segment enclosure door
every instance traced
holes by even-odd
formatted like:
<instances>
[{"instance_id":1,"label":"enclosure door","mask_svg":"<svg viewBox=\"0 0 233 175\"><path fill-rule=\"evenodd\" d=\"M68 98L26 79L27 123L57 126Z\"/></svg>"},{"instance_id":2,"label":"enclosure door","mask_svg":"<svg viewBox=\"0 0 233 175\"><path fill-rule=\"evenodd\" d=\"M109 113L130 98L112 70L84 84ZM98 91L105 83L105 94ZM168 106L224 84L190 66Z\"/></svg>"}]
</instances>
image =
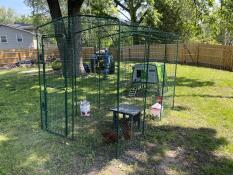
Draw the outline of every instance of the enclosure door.
<instances>
[{"instance_id":1,"label":"enclosure door","mask_svg":"<svg viewBox=\"0 0 233 175\"><path fill-rule=\"evenodd\" d=\"M43 115L42 117L44 121L42 121L46 130L50 132L64 136L67 136L69 133L69 129L68 122L72 122L69 117L69 115L72 115L72 94L68 94L69 88L68 84L70 79L67 76L67 70L66 39L61 35L56 36L42 36L42 52L41 57L43 65L42 80L41 82L43 87L42 93L43 97L42 102ZM54 61L58 62L55 66ZM67 103L71 98L70 104ZM57 42L59 42L59 49ZM72 90L69 92L72 93Z\"/></svg>"}]
</instances>

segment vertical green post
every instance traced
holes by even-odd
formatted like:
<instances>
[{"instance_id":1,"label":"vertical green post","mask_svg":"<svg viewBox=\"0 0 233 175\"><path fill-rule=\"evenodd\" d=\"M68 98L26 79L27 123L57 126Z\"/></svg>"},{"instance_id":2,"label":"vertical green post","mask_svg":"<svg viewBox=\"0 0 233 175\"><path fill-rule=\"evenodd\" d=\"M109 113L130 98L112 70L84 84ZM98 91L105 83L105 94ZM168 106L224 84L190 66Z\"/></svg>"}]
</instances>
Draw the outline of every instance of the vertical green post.
<instances>
[{"instance_id":1,"label":"vertical green post","mask_svg":"<svg viewBox=\"0 0 233 175\"><path fill-rule=\"evenodd\" d=\"M166 76L165 78L166 74L166 70L167 56L167 36L166 34L165 44L165 48L164 52L165 52L164 58L163 71L163 75L162 90L162 102L161 106L163 106L164 102L164 90L165 82ZM162 117L162 109L160 112L160 121Z\"/></svg>"},{"instance_id":2,"label":"vertical green post","mask_svg":"<svg viewBox=\"0 0 233 175\"><path fill-rule=\"evenodd\" d=\"M147 34L147 35L145 39L148 39L148 41L144 43L147 44L147 47L145 51L146 52L146 56L144 60L145 62L146 60L146 84L144 96L144 112L143 117L142 132L143 136L145 132L145 119L146 115L147 101L147 96L148 80L149 64L150 49L151 39L151 34L150 27ZM148 36L149 34L149 38Z\"/></svg>"},{"instance_id":3,"label":"vertical green post","mask_svg":"<svg viewBox=\"0 0 233 175\"><path fill-rule=\"evenodd\" d=\"M42 49L42 53L43 69L43 77L44 93L44 109L43 107L45 114L45 127L47 130L48 126L48 116L47 101L47 91L46 76L46 72L45 68L46 69L45 65L44 52L44 43L43 39L44 41L44 36L42 36L41 43Z\"/></svg>"},{"instance_id":4,"label":"vertical green post","mask_svg":"<svg viewBox=\"0 0 233 175\"><path fill-rule=\"evenodd\" d=\"M101 83L100 85L101 81L100 83L101 79L101 75L100 66L99 68L98 83L98 108L100 109L101 104L100 106L101 98L101 91L100 93L101 89ZM100 33L101 33L100 30L100 20L98 17L97 22L98 27L99 25L98 30L98 52L96 55L96 60L95 64L97 63L98 53L99 55L100 57L100 52L101 42L100 38L101 40ZM97 66L96 64L95 66Z\"/></svg>"},{"instance_id":5,"label":"vertical green post","mask_svg":"<svg viewBox=\"0 0 233 175\"><path fill-rule=\"evenodd\" d=\"M41 125L41 129L44 129L43 113L43 107L42 94L41 85L42 87L41 82L41 70L40 66L41 62L40 56L41 58L42 54L40 54L39 47L39 43L38 28L36 31L37 47L37 54L38 66L38 70L39 86L40 102L40 111Z\"/></svg>"},{"instance_id":6,"label":"vertical green post","mask_svg":"<svg viewBox=\"0 0 233 175\"><path fill-rule=\"evenodd\" d=\"M76 54L76 49L73 49L73 54L74 54L73 58L74 62L74 93L75 113L74 115L76 116L78 115L78 101L77 86L78 86L77 81L77 68L76 64L77 64L76 60L77 52ZM74 131L75 133L74 128L75 126L74 121L75 123L74 118L74 116L72 118L72 137L74 140L74 133L75 135ZM72 24L71 22L72 28L72 34L73 34L72 38L75 38L75 35L77 35L77 33L73 33L76 31L73 29L74 24L73 26L74 21L73 23L74 19L75 20L73 16L72 19ZM73 48L76 48L76 45L73 39L72 40Z\"/></svg>"},{"instance_id":7,"label":"vertical green post","mask_svg":"<svg viewBox=\"0 0 233 175\"><path fill-rule=\"evenodd\" d=\"M144 94L143 103L144 101L143 108L143 117L142 121L143 119L142 124L142 133L144 136L145 125L144 127L145 123L146 108L146 89L144 89ZM147 67L146 64L147 51L148 47L147 49L147 42L146 44L147 37L145 36L144 35L145 39L145 44L144 42L145 47L143 48L145 48L144 53L144 61L143 59L144 65L143 70L146 70L146 71L147 72L146 67ZM147 82L147 73L146 72L146 82ZM145 88L144 85L143 83L143 88Z\"/></svg>"},{"instance_id":8,"label":"vertical green post","mask_svg":"<svg viewBox=\"0 0 233 175\"><path fill-rule=\"evenodd\" d=\"M73 48L71 50L72 53L71 54L69 53L70 57L71 56L70 60L72 63L72 67L71 84L72 93L71 91L72 98L71 101L72 101L71 108L72 106L71 117L71 139L74 139L74 119L75 111L77 111L77 107L75 110L75 80L74 80L76 72L75 70L76 66L76 60L74 56L74 42L73 38L76 38L74 37L73 36L73 30L72 26L73 17L68 17L68 40L67 45L69 48ZM67 122L69 123L69 119ZM68 128L69 130L69 126L68 124Z\"/></svg>"},{"instance_id":9,"label":"vertical green post","mask_svg":"<svg viewBox=\"0 0 233 175\"><path fill-rule=\"evenodd\" d=\"M75 124L74 117L77 116L78 105L77 94L77 76L76 63L77 65L76 60L76 49L73 49L72 55L73 67L73 75L74 75L72 79L73 79L74 83L73 81L72 88L72 96L73 100L72 105L75 111L74 112L72 115L72 139L74 139L74 130ZM74 17L71 17L70 25L73 27L70 28L72 32L71 33L71 37L74 38L75 38L76 33L75 35L74 33L73 24ZM73 48L76 48L74 40L72 38L72 44Z\"/></svg>"},{"instance_id":10,"label":"vertical green post","mask_svg":"<svg viewBox=\"0 0 233 175\"><path fill-rule=\"evenodd\" d=\"M98 90L99 88L98 95L98 104L99 110L101 106L100 102L101 104L101 71L99 66L99 70L98 83ZM100 53L101 42L99 37L98 42L98 51L99 53L98 53L100 57Z\"/></svg>"},{"instance_id":11,"label":"vertical green post","mask_svg":"<svg viewBox=\"0 0 233 175\"><path fill-rule=\"evenodd\" d=\"M118 47L117 64L117 111L119 111L120 97L120 66L121 50L121 33L120 35L121 29L121 24L119 20L118 21L118 27L119 25L118 32ZM117 117L116 128L117 136L118 140L117 138L116 149L116 158L120 157L119 156L119 122L118 124L119 118L119 113L117 113Z\"/></svg>"},{"instance_id":12,"label":"vertical green post","mask_svg":"<svg viewBox=\"0 0 233 175\"><path fill-rule=\"evenodd\" d=\"M66 45L67 39L66 37L62 37L66 42L64 42L63 50L64 54L63 53L64 57L63 60L64 70L64 74L63 72L64 78L65 94L65 105L64 103L65 110L65 128L64 133L65 131L65 136L69 135L68 134L68 94L67 89L68 91L67 82L67 77L68 79L67 72L67 64L68 58L66 52Z\"/></svg>"},{"instance_id":13,"label":"vertical green post","mask_svg":"<svg viewBox=\"0 0 233 175\"><path fill-rule=\"evenodd\" d=\"M176 83L177 69L178 56L179 52L179 39L177 39L176 48L177 46L176 52L175 67L175 73L174 78L173 82L174 80L173 91L173 98L172 105L172 109L174 109L175 101L176 87Z\"/></svg>"}]
</instances>

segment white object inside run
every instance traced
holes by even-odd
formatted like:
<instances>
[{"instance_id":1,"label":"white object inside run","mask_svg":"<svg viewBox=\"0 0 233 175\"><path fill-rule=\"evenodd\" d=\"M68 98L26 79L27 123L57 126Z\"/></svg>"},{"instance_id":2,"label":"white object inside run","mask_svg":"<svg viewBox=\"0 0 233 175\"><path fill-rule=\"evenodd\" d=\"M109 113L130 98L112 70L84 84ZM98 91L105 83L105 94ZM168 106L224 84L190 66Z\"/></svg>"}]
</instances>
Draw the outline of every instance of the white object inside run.
<instances>
[{"instance_id":1,"label":"white object inside run","mask_svg":"<svg viewBox=\"0 0 233 175\"><path fill-rule=\"evenodd\" d=\"M81 116L90 116L90 102L86 100L84 100L80 102L80 108Z\"/></svg>"},{"instance_id":2,"label":"white object inside run","mask_svg":"<svg viewBox=\"0 0 233 175\"><path fill-rule=\"evenodd\" d=\"M160 117L161 111L163 111L163 106L161 104L157 103L155 103L155 104L151 106L151 114L152 116L156 116Z\"/></svg>"}]
</instances>

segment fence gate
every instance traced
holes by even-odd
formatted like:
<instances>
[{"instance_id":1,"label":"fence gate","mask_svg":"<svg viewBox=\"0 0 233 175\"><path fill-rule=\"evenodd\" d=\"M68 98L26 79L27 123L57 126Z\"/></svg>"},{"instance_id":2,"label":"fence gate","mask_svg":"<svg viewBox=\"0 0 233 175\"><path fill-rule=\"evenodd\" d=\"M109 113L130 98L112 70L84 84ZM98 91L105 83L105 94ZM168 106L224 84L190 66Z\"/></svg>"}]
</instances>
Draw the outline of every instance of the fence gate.
<instances>
[{"instance_id":1,"label":"fence gate","mask_svg":"<svg viewBox=\"0 0 233 175\"><path fill-rule=\"evenodd\" d=\"M73 105L73 97L72 90L74 82L72 77L67 77L67 67L68 61L66 52L67 50L65 37L63 35L59 35L49 36L43 35L41 39L41 46L39 63L40 75L39 73L40 79L41 95L40 93L41 101L41 118L42 128L50 132L63 136L67 136L71 133L72 129L72 118L74 110ZM51 50L58 50L58 53L51 52ZM57 47L57 42L60 44ZM58 47L60 48L53 48Z\"/></svg>"}]
</instances>

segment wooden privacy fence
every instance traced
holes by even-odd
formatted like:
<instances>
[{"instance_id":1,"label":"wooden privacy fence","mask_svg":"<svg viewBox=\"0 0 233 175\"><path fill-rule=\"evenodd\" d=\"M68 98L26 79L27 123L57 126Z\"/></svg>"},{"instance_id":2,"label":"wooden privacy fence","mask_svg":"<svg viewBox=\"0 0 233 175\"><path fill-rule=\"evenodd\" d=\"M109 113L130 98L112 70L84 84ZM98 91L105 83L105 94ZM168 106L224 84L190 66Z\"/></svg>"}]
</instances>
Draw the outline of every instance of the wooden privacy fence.
<instances>
[{"instance_id":1,"label":"wooden privacy fence","mask_svg":"<svg viewBox=\"0 0 233 175\"><path fill-rule=\"evenodd\" d=\"M0 66L3 66L9 64L16 63L17 61L26 60L33 60L31 59L36 60L37 58L37 51L35 50L30 49L26 50L18 50L12 49L10 50L0 50Z\"/></svg>"},{"instance_id":2,"label":"wooden privacy fence","mask_svg":"<svg viewBox=\"0 0 233 175\"><path fill-rule=\"evenodd\" d=\"M0 66L8 65L9 64L13 64L19 61L28 60L33 60L37 61L38 57L37 54L37 50L27 49L15 50L17 49L13 49L9 50L0 50ZM58 49L51 49L47 50L44 50L45 58L47 60L54 58L59 58L60 56ZM92 56L94 52L94 48L88 47L86 47L82 49L82 57L87 58L91 57L91 54Z\"/></svg>"},{"instance_id":3,"label":"wooden privacy fence","mask_svg":"<svg viewBox=\"0 0 233 175\"><path fill-rule=\"evenodd\" d=\"M184 64L202 66L227 70L233 71L233 46L214 45L206 44L183 43L178 45L178 61L180 64ZM37 60L37 50L0 50L0 66L8 64L16 63L17 61L24 60ZM166 56L169 62L175 61L177 54L177 44L167 44L166 46L163 44L156 44L150 46L150 50L149 55L150 60L162 60ZM142 61L145 57L145 45L135 45L131 46L125 47L121 49L121 60L136 61ZM82 49L82 54L81 54L84 59L88 59L95 53L95 49L92 47L86 47ZM56 49L52 49L48 50L45 50L45 59L54 58L59 58L59 51ZM117 57L116 49L112 48L110 50L114 57Z\"/></svg>"},{"instance_id":4,"label":"wooden privacy fence","mask_svg":"<svg viewBox=\"0 0 233 175\"><path fill-rule=\"evenodd\" d=\"M197 44L183 43L178 45L174 44L159 44L151 45L149 51L149 60L163 60L166 55L167 60L171 63L175 61L177 56L178 63L183 64L201 66L226 70L233 71L233 46L214 45L206 44ZM133 46L125 47L121 49L121 59L123 60L142 61L145 57L145 45L135 45Z\"/></svg>"},{"instance_id":5,"label":"wooden privacy fence","mask_svg":"<svg viewBox=\"0 0 233 175\"><path fill-rule=\"evenodd\" d=\"M196 65L200 66L204 66L208 67L221 69L226 70L233 71L233 46L218 45L202 44L180 44L179 49L179 63L184 64Z\"/></svg>"}]
</instances>

